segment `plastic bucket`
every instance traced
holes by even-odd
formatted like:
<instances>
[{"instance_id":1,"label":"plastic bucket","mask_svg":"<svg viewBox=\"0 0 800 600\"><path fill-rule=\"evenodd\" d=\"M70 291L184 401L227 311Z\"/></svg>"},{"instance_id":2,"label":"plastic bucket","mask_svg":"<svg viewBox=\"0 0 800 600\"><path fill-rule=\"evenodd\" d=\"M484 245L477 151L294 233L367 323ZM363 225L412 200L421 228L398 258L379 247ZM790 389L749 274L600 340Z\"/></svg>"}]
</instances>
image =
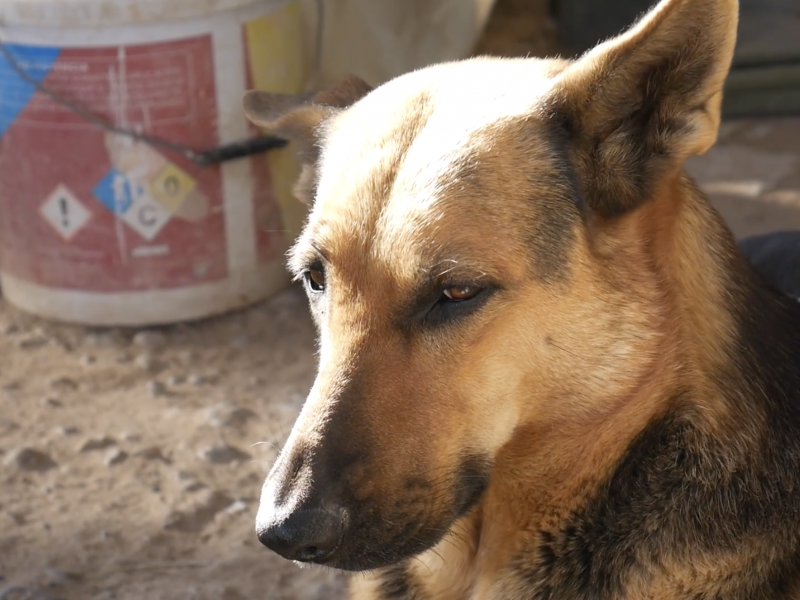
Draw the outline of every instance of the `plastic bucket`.
<instances>
[{"instance_id":1,"label":"plastic bucket","mask_svg":"<svg viewBox=\"0 0 800 600\"><path fill-rule=\"evenodd\" d=\"M301 11L295 2L270 0L5 0L0 3L0 37L12 61L0 54L0 282L4 296L17 307L49 318L91 325L140 326L190 320L228 311L261 300L287 284L283 257L304 213L289 191L296 172L290 151L285 149L200 168L183 155L135 141L92 124L21 77L15 66L67 100L113 125L155 136L193 149L207 150L254 135L242 114L242 93L253 87L289 93L302 91L306 74Z\"/></svg>"}]
</instances>

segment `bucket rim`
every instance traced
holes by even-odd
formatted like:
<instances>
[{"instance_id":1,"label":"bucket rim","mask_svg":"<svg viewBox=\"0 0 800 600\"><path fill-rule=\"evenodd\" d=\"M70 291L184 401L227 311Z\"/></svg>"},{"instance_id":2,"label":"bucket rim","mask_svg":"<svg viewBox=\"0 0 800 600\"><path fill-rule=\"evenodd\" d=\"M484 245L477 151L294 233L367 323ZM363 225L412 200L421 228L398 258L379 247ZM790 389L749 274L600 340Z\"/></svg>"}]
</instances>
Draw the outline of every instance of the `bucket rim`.
<instances>
[{"instance_id":1,"label":"bucket rim","mask_svg":"<svg viewBox=\"0 0 800 600\"><path fill-rule=\"evenodd\" d=\"M218 13L233 11L261 4L268 9L277 9L295 0L0 0L0 28L17 26L43 29L58 28L116 27L133 26L210 17Z\"/></svg>"}]
</instances>

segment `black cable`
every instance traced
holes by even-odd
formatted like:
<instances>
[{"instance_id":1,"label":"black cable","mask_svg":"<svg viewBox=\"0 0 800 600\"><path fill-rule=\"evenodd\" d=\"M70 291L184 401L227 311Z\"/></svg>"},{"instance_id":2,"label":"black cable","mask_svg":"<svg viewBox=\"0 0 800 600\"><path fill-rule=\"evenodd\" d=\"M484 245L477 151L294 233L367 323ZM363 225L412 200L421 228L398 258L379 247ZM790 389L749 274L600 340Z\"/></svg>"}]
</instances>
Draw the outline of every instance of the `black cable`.
<instances>
[{"instance_id":1,"label":"black cable","mask_svg":"<svg viewBox=\"0 0 800 600\"><path fill-rule=\"evenodd\" d=\"M40 92L88 122L107 131L128 137L145 143L181 154L195 164L202 167L259 153L286 146L288 141L277 136L269 135L232 143L204 152L198 152L185 146L150 135L139 133L116 126L93 114L81 106L70 101L43 85L25 71L19 64L4 42L0 39L0 52L18 76L24 81Z\"/></svg>"}]
</instances>

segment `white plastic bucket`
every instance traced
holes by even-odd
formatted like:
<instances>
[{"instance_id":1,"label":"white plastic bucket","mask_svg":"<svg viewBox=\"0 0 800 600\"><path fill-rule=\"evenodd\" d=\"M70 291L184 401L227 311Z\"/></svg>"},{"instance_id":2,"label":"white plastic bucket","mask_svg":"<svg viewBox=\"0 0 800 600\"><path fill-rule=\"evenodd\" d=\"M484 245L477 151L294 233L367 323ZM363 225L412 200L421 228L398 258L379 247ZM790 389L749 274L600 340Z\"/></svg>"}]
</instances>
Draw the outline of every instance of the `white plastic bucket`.
<instances>
[{"instance_id":1,"label":"white plastic bucket","mask_svg":"<svg viewBox=\"0 0 800 600\"><path fill-rule=\"evenodd\" d=\"M461 59L470 56L489 18L495 0L324 0L324 16L319 78L317 82L320 86L331 84L351 74L358 75L374 86L410 71L435 63ZM307 37L310 52L314 51L314 28L318 19L317 0L302 0L311 30Z\"/></svg>"},{"instance_id":2,"label":"white plastic bucket","mask_svg":"<svg viewBox=\"0 0 800 600\"><path fill-rule=\"evenodd\" d=\"M268 296L285 285L284 254L302 218L302 209L289 193L295 170L290 150L282 149L201 169L183 156L98 128L24 81L0 54L0 284L4 296L19 308L53 319L93 325L141 326L194 319L238 308ZM14 56L14 62L48 88L106 121L198 150L207 150L254 135L241 110L241 98L249 87L297 94L306 82L302 16L297 3L280 0L3 0L0 4L0 39Z\"/></svg>"}]
</instances>

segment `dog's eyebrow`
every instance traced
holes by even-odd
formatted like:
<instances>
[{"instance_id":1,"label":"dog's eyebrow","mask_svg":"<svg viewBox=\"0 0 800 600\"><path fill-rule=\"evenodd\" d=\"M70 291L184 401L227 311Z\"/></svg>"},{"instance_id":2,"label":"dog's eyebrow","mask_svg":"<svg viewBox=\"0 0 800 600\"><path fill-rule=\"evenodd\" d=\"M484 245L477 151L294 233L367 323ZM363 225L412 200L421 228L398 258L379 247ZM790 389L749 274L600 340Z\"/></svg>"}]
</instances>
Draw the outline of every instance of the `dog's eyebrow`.
<instances>
[{"instance_id":1,"label":"dog's eyebrow","mask_svg":"<svg viewBox=\"0 0 800 600\"><path fill-rule=\"evenodd\" d=\"M415 287L415 291L410 295L401 310L402 322L409 324L415 323L430 310L431 305L441 296L443 286L454 285L478 285L482 287L498 287L498 282L476 264L471 261L463 261L450 258L431 263L430 267L419 269L419 279Z\"/></svg>"},{"instance_id":2,"label":"dog's eyebrow","mask_svg":"<svg viewBox=\"0 0 800 600\"><path fill-rule=\"evenodd\" d=\"M301 241L290 251L288 261L288 267L290 271L295 277L299 277L310 265L321 261L325 262L329 259L325 250L312 242L306 241Z\"/></svg>"},{"instance_id":3,"label":"dog's eyebrow","mask_svg":"<svg viewBox=\"0 0 800 600\"><path fill-rule=\"evenodd\" d=\"M429 267L421 270L420 274L422 278L431 284L439 284L443 281L455 281L464 283L475 282L479 282L489 278L488 274L484 270L473 264L453 258L439 260Z\"/></svg>"}]
</instances>

